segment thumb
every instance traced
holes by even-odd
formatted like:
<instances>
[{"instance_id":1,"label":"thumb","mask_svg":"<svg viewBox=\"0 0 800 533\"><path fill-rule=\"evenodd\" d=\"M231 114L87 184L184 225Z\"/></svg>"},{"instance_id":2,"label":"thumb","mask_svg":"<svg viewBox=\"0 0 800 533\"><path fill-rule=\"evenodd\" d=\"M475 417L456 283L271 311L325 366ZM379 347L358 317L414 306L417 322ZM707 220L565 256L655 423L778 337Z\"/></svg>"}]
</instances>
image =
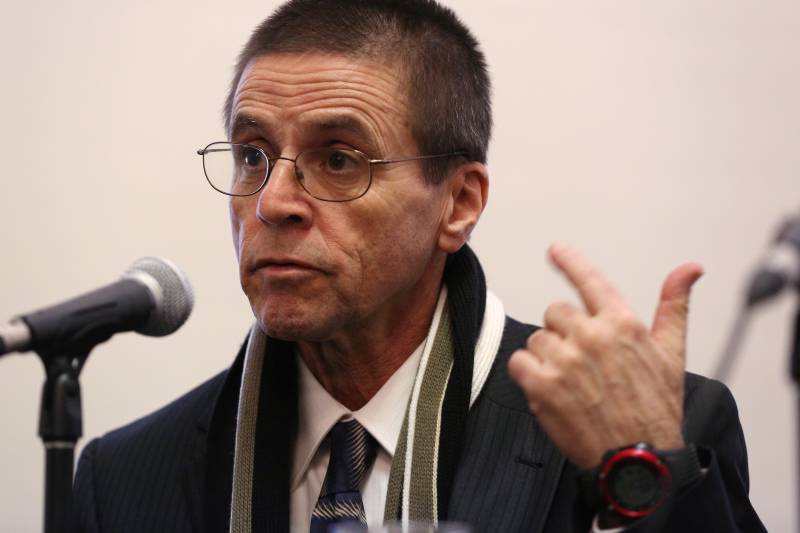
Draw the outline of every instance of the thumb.
<instances>
[{"instance_id":1,"label":"thumb","mask_svg":"<svg viewBox=\"0 0 800 533\"><path fill-rule=\"evenodd\" d=\"M655 341L669 353L683 358L685 354L685 345L690 291L693 285L703 274L703 267L696 263L688 263L678 267L669 274L663 284L660 299L652 326L651 333Z\"/></svg>"}]
</instances>

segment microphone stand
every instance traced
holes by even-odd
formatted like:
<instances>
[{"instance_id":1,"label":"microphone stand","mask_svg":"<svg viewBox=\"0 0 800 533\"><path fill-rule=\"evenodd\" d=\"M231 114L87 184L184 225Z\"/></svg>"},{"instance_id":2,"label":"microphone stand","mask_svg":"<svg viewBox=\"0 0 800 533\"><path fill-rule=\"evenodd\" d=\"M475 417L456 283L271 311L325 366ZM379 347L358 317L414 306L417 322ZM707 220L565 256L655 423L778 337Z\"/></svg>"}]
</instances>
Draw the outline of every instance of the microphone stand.
<instances>
[{"instance_id":1,"label":"microphone stand","mask_svg":"<svg viewBox=\"0 0 800 533\"><path fill-rule=\"evenodd\" d=\"M798 467L800 467L800 305L799 304L795 320L794 335L790 355L790 374L795 386L798 395L797 398L798 403L797 408L798 419L797 426L797 436L798 440L796 444L798 447ZM798 484L800 486L800 468L798 468L797 476Z\"/></svg>"},{"instance_id":2,"label":"microphone stand","mask_svg":"<svg viewBox=\"0 0 800 533\"><path fill-rule=\"evenodd\" d=\"M73 349L39 354L46 370L46 378L42 390L39 424L39 435L45 447L45 488L44 533L66 533L70 527L74 457L74 449L77 441L82 435L82 411L79 375L92 347L73 347Z\"/></svg>"}]
</instances>

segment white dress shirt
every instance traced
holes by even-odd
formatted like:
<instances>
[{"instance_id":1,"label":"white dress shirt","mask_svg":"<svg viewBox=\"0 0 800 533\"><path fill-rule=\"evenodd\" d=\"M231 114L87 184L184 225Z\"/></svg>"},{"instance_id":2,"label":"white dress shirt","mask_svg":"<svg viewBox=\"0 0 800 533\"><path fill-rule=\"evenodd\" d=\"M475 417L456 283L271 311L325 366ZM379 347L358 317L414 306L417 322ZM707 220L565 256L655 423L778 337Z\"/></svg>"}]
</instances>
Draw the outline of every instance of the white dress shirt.
<instances>
[{"instance_id":1,"label":"white dress shirt","mask_svg":"<svg viewBox=\"0 0 800 533\"><path fill-rule=\"evenodd\" d=\"M309 531L312 511L316 505L328 466L330 451L325 438L332 427L342 418L351 417L356 419L378 443L375 461L361 483L361 492L368 525L380 525L383 521L384 508L392 460L415 379L424 345L424 341L367 403L358 411L351 411L331 396L322 386L299 357L299 412L297 440L295 444L290 503L291 507L290 525L293 532L305 533Z\"/></svg>"}]
</instances>

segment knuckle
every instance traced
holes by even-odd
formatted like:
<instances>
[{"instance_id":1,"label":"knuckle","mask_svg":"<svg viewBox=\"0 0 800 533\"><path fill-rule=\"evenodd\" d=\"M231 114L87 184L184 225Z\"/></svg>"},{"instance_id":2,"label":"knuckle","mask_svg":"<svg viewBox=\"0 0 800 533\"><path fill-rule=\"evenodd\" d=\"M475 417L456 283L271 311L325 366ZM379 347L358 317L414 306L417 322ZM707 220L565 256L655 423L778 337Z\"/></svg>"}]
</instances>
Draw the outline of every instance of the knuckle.
<instances>
[{"instance_id":1,"label":"knuckle","mask_svg":"<svg viewBox=\"0 0 800 533\"><path fill-rule=\"evenodd\" d=\"M527 349L532 352L537 353L541 353L545 348L548 339L547 338L548 332L543 329L538 330L528 337L526 344Z\"/></svg>"},{"instance_id":2,"label":"knuckle","mask_svg":"<svg viewBox=\"0 0 800 533\"><path fill-rule=\"evenodd\" d=\"M545 311L543 319L544 327L550 330L559 331L570 330L580 312L570 303L565 301L559 301L548 306Z\"/></svg>"},{"instance_id":3,"label":"knuckle","mask_svg":"<svg viewBox=\"0 0 800 533\"><path fill-rule=\"evenodd\" d=\"M539 386L541 379L541 368L535 364L529 364L537 358L529 351L525 349L520 349L515 351L510 360L508 366L508 372L513 381L518 385L527 398L535 394Z\"/></svg>"},{"instance_id":4,"label":"knuckle","mask_svg":"<svg viewBox=\"0 0 800 533\"><path fill-rule=\"evenodd\" d=\"M508 362L508 367L509 371L513 374L516 372L520 365L520 359L524 357L524 349L516 349L511 355Z\"/></svg>"},{"instance_id":5,"label":"knuckle","mask_svg":"<svg viewBox=\"0 0 800 533\"><path fill-rule=\"evenodd\" d=\"M547 322L548 318L553 319L564 315L568 313L570 309L570 305L566 302L562 301L558 301L551 304L547 307L544 314L545 322Z\"/></svg>"},{"instance_id":6,"label":"knuckle","mask_svg":"<svg viewBox=\"0 0 800 533\"><path fill-rule=\"evenodd\" d=\"M536 377L536 381L526 395L530 399L535 397L540 403L546 403L552 396L558 384L559 376L560 371L548 365L546 368L542 368L542 370Z\"/></svg>"},{"instance_id":7,"label":"knuckle","mask_svg":"<svg viewBox=\"0 0 800 533\"><path fill-rule=\"evenodd\" d=\"M614 341L614 336L606 325L593 320L589 320L581 323L576 332L580 344L592 352L601 351L611 347Z\"/></svg>"},{"instance_id":8,"label":"knuckle","mask_svg":"<svg viewBox=\"0 0 800 533\"><path fill-rule=\"evenodd\" d=\"M508 362L508 370L511 376L518 379L526 373L525 366L526 368L526 358L531 357L531 353L525 349L517 349L511 356Z\"/></svg>"},{"instance_id":9,"label":"knuckle","mask_svg":"<svg viewBox=\"0 0 800 533\"><path fill-rule=\"evenodd\" d=\"M531 412L535 414L540 414L550 409L550 398L551 394L549 389L549 385L545 382L543 382L538 384L535 391L525 391L525 399Z\"/></svg>"},{"instance_id":10,"label":"knuckle","mask_svg":"<svg viewBox=\"0 0 800 533\"><path fill-rule=\"evenodd\" d=\"M616 328L619 334L627 338L636 339L641 339L647 334L647 330L643 323L634 316L628 314L624 314L616 319Z\"/></svg>"},{"instance_id":11,"label":"knuckle","mask_svg":"<svg viewBox=\"0 0 800 533\"><path fill-rule=\"evenodd\" d=\"M583 346L591 344L592 339L595 337L595 333L594 329L592 322L588 321L581 321L574 330L574 334L575 338L579 344Z\"/></svg>"},{"instance_id":12,"label":"knuckle","mask_svg":"<svg viewBox=\"0 0 800 533\"><path fill-rule=\"evenodd\" d=\"M535 414L541 413L542 409L541 407L541 403L536 399L529 399L528 402L528 406L530 411Z\"/></svg>"},{"instance_id":13,"label":"knuckle","mask_svg":"<svg viewBox=\"0 0 800 533\"><path fill-rule=\"evenodd\" d=\"M526 345L526 349L530 351L535 351L539 339L543 330L538 330L532 334L527 338Z\"/></svg>"},{"instance_id":14,"label":"knuckle","mask_svg":"<svg viewBox=\"0 0 800 533\"><path fill-rule=\"evenodd\" d=\"M561 362L561 366L564 372L562 373L566 376L571 376L580 371L584 365L584 360L580 352L573 350L565 350L560 358Z\"/></svg>"},{"instance_id":15,"label":"knuckle","mask_svg":"<svg viewBox=\"0 0 800 533\"><path fill-rule=\"evenodd\" d=\"M566 367L566 366L562 364L558 368L554 370L550 377L550 383L553 389L563 389L568 385L570 373Z\"/></svg>"}]
</instances>

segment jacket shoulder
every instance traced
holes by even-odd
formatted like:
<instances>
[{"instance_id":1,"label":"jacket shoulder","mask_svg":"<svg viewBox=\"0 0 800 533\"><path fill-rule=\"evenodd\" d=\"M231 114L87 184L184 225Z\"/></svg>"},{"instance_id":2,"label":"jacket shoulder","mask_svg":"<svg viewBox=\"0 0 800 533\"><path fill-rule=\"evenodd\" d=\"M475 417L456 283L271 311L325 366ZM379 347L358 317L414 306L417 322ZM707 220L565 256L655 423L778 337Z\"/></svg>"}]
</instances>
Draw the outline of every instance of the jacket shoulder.
<instances>
[{"instance_id":1,"label":"jacket shoulder","mask_svg":"<svg viewBox=\"0 0 800 533\"><path fill-rule=\"evenodd\" d=\"M520 388L509 377L507 366L511 356L516 350L525 346L527 338L540 327L520 322L512 317L506 316L504 329L499 348L494 361L482 394L487 396L494 402L517 411L529 414L526 399Z\"/></svg>"},{"instance_id":2,"label":"jacket shoulder","mask_svg":"<svg viewBox=\"0 0 800 533\"><path fill-rule=\"evenodd\" d=\"M218 393L221 388L227 374L227 370L218 374L159 409L143 417L110 432L101 437L99 447L103 448L119 446L136 446L142 439L149 440L159 435L169 436L173 439L179 437L179 433L184 430L194 430L199 425L201 430L211 417Z\"/></svg>"},{"instance_id":3,"label":"jacket shoulder","mask_svg":"<svg viewBox=\"0 0 800 533\"><path fill-rule=\"evenodd\" d=\"M509 358L513 351L524 346L529 336L541 327L534 325L521 322L507 315L501 344L498 353L498 357Z\"/></svg>"},{"instance_id":4,"label":"jacket shoulder","mask_svg":"<svg viewBox=\"0 0 800 533\"><path fill-rule=\"evenodd\" d=\"M83 532L112 531L121 533L151 531L186 531L190 513L184 498L178 496L184 493L186 469L204 453L207 424L213 411L217 396L228 371L215 376L165 406L146 416L90 442L81 453L73 489L73 510L74 530Z\"/></svg>"},{"instance_id":5,"label":"jacket shoulder","mask_svg":"<svg viewBox=\"0 0 800 533\"><path fill-rule=\"evenodd\" d=\"M720 381L686 371L684 385L684 431L687 436L702 439L712 439L731 430L731 426L740 431L738 411L734 397L728 387Z\"/></svg>"}]
</instances>

